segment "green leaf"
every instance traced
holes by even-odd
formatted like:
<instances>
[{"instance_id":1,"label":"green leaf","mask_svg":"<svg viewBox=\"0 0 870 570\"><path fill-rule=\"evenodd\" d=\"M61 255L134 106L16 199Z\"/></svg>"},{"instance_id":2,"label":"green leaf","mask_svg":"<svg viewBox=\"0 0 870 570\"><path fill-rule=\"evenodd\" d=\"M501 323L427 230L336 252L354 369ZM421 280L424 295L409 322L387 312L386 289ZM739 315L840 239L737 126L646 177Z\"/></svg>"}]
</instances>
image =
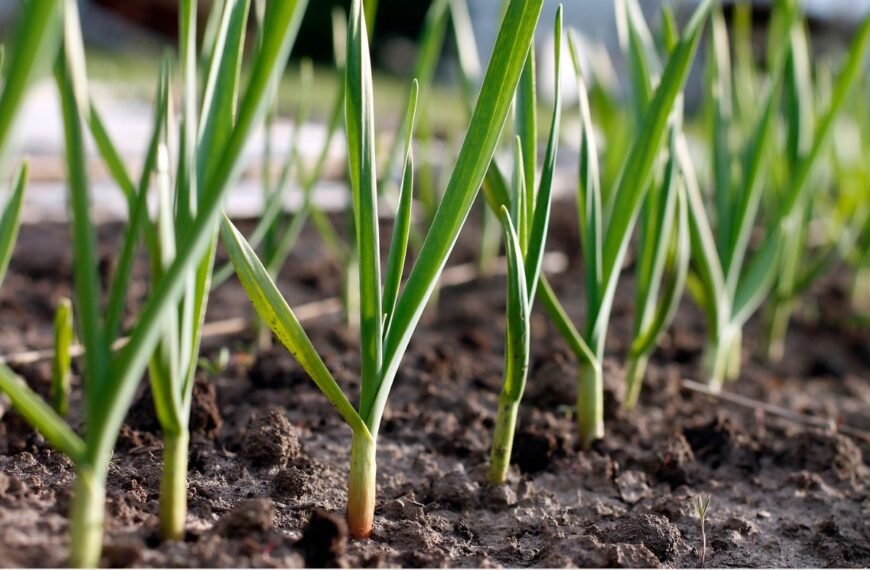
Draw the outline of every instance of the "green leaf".
<instances>
[{"instance_id":1,"label":"green leaf","mask_svg":"<svg viewBox=\"0 0 870 570\"><path fill-rule=\"evenodd\" d=\"M670 57L659 85L646 113L643 128L631 148L613 199L613 204L618 204L607 222L602 261L604 291L601 304L592 318L593 346L601 345L606 330L611 306L622 264L630 238L645 192L649 185L655 160L663 145L669 118L687 77L711 3L707 0L697 8L680 42Z\"/></svg>"},{"instance_id":2,"label":"green leaf","mask_svg":"<svg viewBox=\"0 0 870 570\"><path fill-rule=\"evenodd\" d=\"M864 62L870 38L870 16L866 16L857 31L848 50L846 62L836 80L830 104L816 124L816 133L812 147L797 167L790 184L791 191L784 197L784 201L781 205L776 225L791 213L795 206L808 190L807 182L814 166L820 155L830 134L832 127L844 104L853 86L865 68Z\"/></svg>"},{"instance_id":3,"label":"green leaf","mask_svg":"<svg viewBox=\"0 0 870 570\"><path fill-rule=\"evenodd\" d=\"M70 367L71 361L70 348L74 339L74 325L71 301L63 297L58 304L53 324L54 344L54 352L52 360L52 387L51 391L52 407L59 416L63 417L67 415L70 389Z\"/></svg>"},{"instance_id":4,"label":"green leaf","mask_svg":"<svg viewBox=\"0 0 870 570\"><path fill-rule=\"evenodd\" d=\"M3 281L17 240L20 223L20 217L23 206L24 193L27 183L29 167L25 161L19 168L16 174L12 194L2 211L0 215L0 285Z\"/></svg>"},{"instance_id":5,"label":"green leaf","mask_svg":"<svg viewBox=\"0 0 870 570\"><path fill-rule=\"evenodd\" d=\"M519 401L525 386L529 363L530 343L530 305L521 248L518 237L513 227L507 208L502 206L499 217L503 226L506 254L508 264L507 289L507 326L505 351L506 355L503 392L513 401Z\"/></svg>"},{"instance_id":6,"label":"green leaf","mask_svg":"<svg viewBox=\"0 0 870 570\"><path fill-rule=\"evenodd\" d=\"M6 366L0 363L0 390L8 396L16 410L31 425L55 448L69 457L75 464L80 465L86 462L86 451L84 442L54 410L37 394L27 386L23 379L18 376Z\"/></svg>"},{"instance_id":7,"label":"green leaf","mask_svg":"<svg viewBox=\"0 0 870 570\"><path fill-rule=\"evenodd\" d=\"M189 271L199 263L212 243L222 198L226 190L239 174L241 152L256 124L262 116L268 102L268 95L284 67L297 32L306 4L305 0L287 0L268 4L265 21L266 35L261 52L254 62L246 92L240 103L236 122L228 142L221 151L212 175L205 179L197 216L191 227L183 228L178 240L179 247L175 260L158 285L154 288L141 313L127 345L114 359L110 371L113 383L106 388L105 405L94 411L93 421L104 428L98 433L88 432L89 449L96 457L108 458L126 413L135 394L138 382L159 339L164 311L176 309Z\"/></svg>"},{"instance_id":8,"label":"green leaf","mask_svg":"<svg viewBox=\"0 0 870 570\"><path fill-rule=\"evenodd\" d=\"M625 18L623 25L627 33L627 62L631 87L631 107L636 125L642 126L646 109L652 96L659 65L655 50L655 46L643 15L635 0L617 0L624 5L619 13Z\"/></svg>"},{"instance_id":9,"label":"green leaf","mask_svg":"<svg viewBox=\"0 0 870 570\"><path fill-rule=\"evenodd\" d=\"M703 291L703 298L698 300L705 312L712 331L719 331L726 323L730 314L730 304L725 285L725 279L711 227L693 165L687 141L683 135L677 139L677 154L685 186L689 213L691 244L691 257L695 264L698 275L697 284L700 285L699 291ZM690 290L694 289L695 280L689 279Z\"/></svg>"},{"instance_id":10,"label":"green leaf","mask_svg":"<svg viewBox=\"0 0 870 570\"><path fill-rule=\"evenodd\" d=\"M198 179L205 180L211 175L221 157L220 153L229 140L236 117L236 103L238 99L240 73L247 21L250 10L250 0L226 0L210 67L208 71L199 122L199 144L196 158L198 162Z\"/></svg>"},{"instance_id":11,"label":"green leaf","mask_svg":"<svg viewBox=\"0 0 870 570\"><path fill-rule=\"evenodd\" d=\"M519 136L515 136L514 155L512 178L511 183L512 193L510 201L510 214L512 219L516 221L519 233L518 237L522 246L527 233L525 227L525 214L526 210L525 203L526 199L525 182L525 171L522 140Z\"/></svg>"},{"instance_id":12,"label":"green leaf","mask_svg":"<svg viewBox=\"0 0 870 570\"><path fill-rule=\"evenodd\" d=\"M732 153L729 141L731 128L733 124L732 99L730 48L727 28L720 6L713 10L711 18L711 43L714 48L709 51L708 62L707 96L710 100L711 141L710 146L713 181L713 194L716 211L716 235L719 254L726 266L734 228L735 190L732 185ZM768 99L769 104L776 99ZM772 89L769 94L776 93Z\"/></svg>"},{"instance_id":13,"label":"green leaf","mask_svg":"<svg viewBox=\"0 0 870 570\"><path fill-rule=\"evenodd\" d=\"M725 273L727 289L732 296L738 287L737 283L749 243L749 238L756 215L764 186L764 176L765 166L768 160L768 150L772 142L774 126L782 73L778 71L773 81L769 86L763 110L743 157L744 177L742 181L743 191L735 205L731 222L733 226L730 233L731 241L723 251L722 266Z\"/></svg>"},{"instance_id":14,"label":"green leaf","mask_svg":"<svg viewBox=\"0 0 870 570\"><path fill-rule=\"evenodd\" d=\"M587 306L590 316L600 303L603 273L602 259L603 255L603 218L597 142L593 126L585 81L582 75L577 54L577 46L572 35L572 57L577 77L578 99L580 111L581 141L577 198L578 216L585 271Z\"/></svg>"},{"instance_id":15,"label":"green leaf","mask_svg":"<svg viewBox=\"0 0 870 570\"><path fill-rule=\"evenodd\" d=\"M679 33L673 8L670 4L662 4L661 13L662 39L662 43L666 54L670 54L679 42Z\"/></svg>"},{"instance_id":16,"label":"green leaf","mask_svg":"<svg viewBox=\"0 0 870 570\"><path fill-rule=\"evenodd\" d=\"M583 364L595 368L600 368L600 362L574 325L564 308L560 303L546 277L542 275L537 295L539 300L550 317L554 325L567 343L577 359Z\"/></svg>"},{"instance_id":17,"label":"green leaf","mask_svg":"<svg viewBox=\"0 0 870 570\"><path fill-rule=\"evenodd\" d=\"M677 215L678 173L676 150L677 133L675 128L670 135L669 156L665 169L664 180L660 187L651 189L644 205L646 216L639 241L636 277L635 334L647 328L653 320L663 279L668 256L674 233L673 229Z\"/></svg>"},{"instance_id":18,"label":"green leaf","mask_svg":"<svg viewBox=\"0 0 870 570\"><path fill-rule=\"evenodd\" d=\"M562 107L562 93L561 82L562 60L561 56L563 24L563 8L559 6L554 27L554 105L546 151L537 195L533 210L533 216L525 259L526 283L528 287L528 297L531 303L535 297L544 255L551 211L552 193L559 144Z\"/></svg>"},{"instance_id":19,"label":"green leaf","mask_svg":"<svg viewBox=\"0 0 870 570\"><path fill-rule=\"evenodd\" d=\"M181 226L190 224L196 213L198 196L197 149L197 105L198 101L197 82L197 65L198 61L196 45L197 39L197 0L181 0L179 8L179 51L181 63L182 83L182 116L178 166L176 180L177 223Z\"/></svg>"},{"instance_id":20,"label":"green leaf","mask_svg":"<svg viewBox=\"0 0 870 570\"><path fill-rule=\"evenodd\" d=\"M397 212L395 218L384 283L383 305L386 316L384 330L389 329L389 322L397 299L404 267L410 233L414 179L414 169L412 143L417 104L418 84L415 79L412 85L410 101L405 122L408 126L405 139L405 156L402 179L403 179Z\"/></svg>"},{"instance_id":21,"label":"green leaf","mask_svg":"<svg viewBox=\"0 0 870 570\"><path fill-rule=\"evenodd\" d=\"M156 411L161 427L170 433L177 433L181 431L184 417L179 386L181 382L179 364L179 312L174 310L166 310L162 317L162 336L149 365L149 374ZM171 183L169 169L169 151L162 143L159 149L156 172L158 196L157 230L159 250L159 258L152 268L154 283L159 283L163 277L163 272L171 266L176 256L176 242Z\"/></svg>"},{"instance_id":22,"label":"green leaf","mask_svg":"<svg viewBox=\"0 0 870 570\"><path fill-rule=\"evenodd\" d=\"M522 187L523 195L518 214L513 212L513 219L517 226L517 232L524 254L527 249L535 197L537 161L537 98L535 49L533 44L529 51L518 86L516 100L516 132L520 142L520 152L523 182Z\"/></svg>"},{"instance_id":23,"label":"green leaf","mask_svg":"<svg viewBox=\"0 0 870 570\"><path fill-rule=\"evenodd\" d=\"M349 168L352 189L356 249L360 276L361 396L361 411L368 407L378 387L382 355L383 330L382 289L381 285L377 196L377 186L374 113L374 101L366 26L361 0L354 0L350 15L347 46L348 50L346 100L346 130L348 146Z\"/></svg>"},{"instance_id":24,"label":"green leaf","mask_svg":"<svg viewBox=\"0 0 870 570\"><path fill-rule=\"evenodd\" d=\"M756 254L745 270L741 278L735 293L731 321L741 327L757 309L766 297L772 286L778 270L777 259L781 250L781 241L777 239L769 239ZM777 233L779 229L772 232Z\"/></svg>"},{"instance_id":25,"label":"green leaf","mask_svg":"<svg viewBox=\"0 0 870 570\"><path fill-rule=\"evenodd\" d=\"M542 0L511 0L504 17L476 107L457 161L437 212L394 311L390 329L385 340L384 360L378 392L371 409L362 411L370 426L379 425L388 394L411 335L433 291L486 174L508 114L542 6Z\"/></svg>"},{"instance_id":26,"label":"green leaf","mask_svg":"<svg viewBox=\"0 0 870 570\"><path fill-rule=\"evenodd\" d=\"M677 195L677 223L675 231L675 249L672 262L672 267L667 277L653 317L641 334L637 336L632 344L631 352L637 357L653 350L661 334L669 327L675 316L686 285L691 254L691 248L686 191L681 189Z\"/></svg>"},{"instance_id":27,"label":"green leaf","mask_svg":"<svg viewBox=\"0 0 870 570\"><path fill-rule=\"evenodd\" d=\"M155 120L138 189L134 189L135 199L129 211L129 222L124 234L124 238L110 287L106 312L106 339L113 339L117 336L123 315L127 291L132 274L139 235L142 227L148 227L153 234L153 227L148 219L147 204L147 195L152 173L156 164L159 144L168 113L169 97L169 64L165 60L161 70L155 106ZM156 232L150 240L149 252L153 260L158 256ZM118 174L128 179L122 163Z\"/></svg>"},{"instance_id":28,"label":"green leaf","mask_svg":"<svg viewBox=\"0 0 870 570\"><path fill-rule=\"evenodd\" d=\"M61 15L63 4L60 0L31 0L20 4L20 18L15 25L16 33L10 46L8 59L9 67L4 77L2 92L0 96L0 157L2 157L10 132L28 88L35 78L48 71L60 45L61 39Z\"/></svg>"},{"instance_id":29,"label":"green leaf","mask_svg":"<svg viewBox=\"0 0 870 570\"><path fill-rule=\"evenodd\" d=\"M291 353L354 431L366 430L363 420L353 407L325 365L299 322L252 249L241 234L225 216L221 224L221 237L239 278L258 314Z\"/></svg>"},{"instance_id":30,"label":"green leaf","mask_svg":"<svg viewBox=\"0 0 870 570\"><path fill-rule=\"evenodd\" d=\"M61 102L64 128L67 174L71 222L74 268L75 304L81 331L80 337L85 348L85 367L89 383L86 389L86 413L90 414L103 392L105 385L105 374L109 354L100 313L101 301L101 290L98 272L97 248L93 222L90 217L90 202L86 155L81 112L83 102L76 98L85 96L86 86L74 87L73 81L81 82L86 80L81 74L82 62L70 63L70 59L80 56L74 47L59 60L56 70L56 76ZM72 19L74 3L66 3L66 17ZM76 68L80 71L72 73Z\"/></svg>"}]
</instances>

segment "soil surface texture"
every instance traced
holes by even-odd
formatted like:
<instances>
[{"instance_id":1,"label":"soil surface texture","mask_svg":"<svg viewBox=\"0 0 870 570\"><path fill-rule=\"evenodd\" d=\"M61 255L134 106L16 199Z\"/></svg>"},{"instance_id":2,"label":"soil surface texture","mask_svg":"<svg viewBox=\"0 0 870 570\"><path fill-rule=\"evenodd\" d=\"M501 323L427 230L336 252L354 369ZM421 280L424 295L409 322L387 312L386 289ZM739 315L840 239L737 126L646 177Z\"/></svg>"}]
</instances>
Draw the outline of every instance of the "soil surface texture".
<instances>
[{"instance_id":1,"label":"soil surface texture","mask_svg":"<svg viewBox=\"0 0 870 570\"><path fill-rule=\"evenodd\" d=\"M120 437L109 475L104 566L324 567L333 566L698 567L701 563L701 526L693 503L698 496L712 497L705 526L707 567L864 567L870 564L870 442L799 425L699 395L680 386L683 378L701 380L705 324L700 310L687 299L651 362L638 409L632 413L622 412L623 364L632 324L633 287L630 261L614 308L605 373L607 437L588 452L578 450L574 419L576 362L542 311L536 309L533 324L533 355L508 484L492 488L484 482L503 364L505 278L494 276L442 290L413 339L391 393L378 447L378 498L373 538L362 542L349 539L343 519L351 431L282 346L252 355L253 333L205 341L204 356L215 357L222 346L230 349L229 365L219 373L199 373L191 422L188 532L182 542L160 543L157 520L162 443L146 380ZM820 284L795 317L783 363L770 365L762 357L762 323L756 318L745 331L742 377L728 391L870 431L870 349L867 330L851 320L846 275L835 274ZM68 551L67 516L74 473L72 466L0 400L0 566L63 566ZM54 303L70 293L72 266L67 227L59 225L24 227L0 299L0 355L50 346ZM306 229L278 281L291 306L340 294L341 273L313 231ZM583 316L582 270L573 204L555 206L548 249L569 255L569 269L551 280L578 324ZM338 380L356 400L359 363L355 338L338 314L307 322L306 329ZM253 314L235 277L212 294L208 321ZM15 367L35 389L46 395L52 367L48 361ZM472 261L478 238L475 223L464 233L450 263ZM106 261L118 249L118 227L99 230ZM131 292L133 309L147 294L144 261ZM79 378L75 375L70 421L81 428Z\"/></svg>"}]
</instances>

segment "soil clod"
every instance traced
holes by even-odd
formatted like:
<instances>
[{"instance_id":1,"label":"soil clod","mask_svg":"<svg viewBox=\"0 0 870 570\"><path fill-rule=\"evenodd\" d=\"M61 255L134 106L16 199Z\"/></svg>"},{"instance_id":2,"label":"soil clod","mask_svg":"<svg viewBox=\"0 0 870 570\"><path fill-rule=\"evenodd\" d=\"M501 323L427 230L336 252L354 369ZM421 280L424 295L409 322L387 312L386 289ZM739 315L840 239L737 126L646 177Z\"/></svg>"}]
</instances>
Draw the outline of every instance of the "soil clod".
<instances>
[{"instance_id":1,"label":"soil clod","mask_svg":"<svg viewBox=\"0 0 870 570\"><path fill-rule=\"evenodd\" d=\"M659 561L668 562L676 557L681 539L681 535L679 529L662 516L651 514L644 514L627 518L617 522L616 526L600 534L599 538L611 543L641 544L655 554Z\"/></svg>"},{"instance_id":2,"label":"soil clod","mask_svg":"<svg viewBox=\"0 0 870 570\"><path fill-rule=\"evenodd\" d=\"M301 450L296 428L292 425L282 409L272 408L264 413L253 417L249 423L242 444L241 455L257 466L285 466L289 460L298 456Z\"/></svg>"},{"instance_id":3,"label":"soil clod","mask_svg":"<svg viewBox=\"0 0 870 570\"><path fill-rule=\"evenodd\" d=\"M302 551L307 566L317 568L331 568L344 566L343 559L345 553L348 535L348 529L345 521L342 517L320 510L315 510L303 530L302 537L296 546Z\"/></svg>"},{"instance_id":4,"label":"soil clod","mask_svg":"<svg viewBox=\"0 0 870 570\"><path fill-rule=\"evenodd\" d=\"M215 524L214 530L218 535L228 538L241 539L251 535L264 533L272 529L275 512L273 502L269 499L260 498L241 501Z\"/></svg>"}]
</instances>

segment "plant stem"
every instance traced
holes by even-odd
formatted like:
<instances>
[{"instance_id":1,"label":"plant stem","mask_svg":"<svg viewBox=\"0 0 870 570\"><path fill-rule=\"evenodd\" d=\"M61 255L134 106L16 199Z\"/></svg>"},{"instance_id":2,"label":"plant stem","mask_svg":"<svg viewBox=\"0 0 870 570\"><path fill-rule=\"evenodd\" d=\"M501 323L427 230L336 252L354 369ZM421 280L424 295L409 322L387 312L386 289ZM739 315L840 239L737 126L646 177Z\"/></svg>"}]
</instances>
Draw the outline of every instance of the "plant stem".
<instances>
[{"instance_id":1,"label":"plant stem","mask_svg":"<svg viewBox=\"0 0 870 570\"><path fill-rule=\"evenodd\" d=\"M701 554L701 567L704 568L706 563L706 548L707 544L705 528L705 519L706 518L702 517L701 522L702 547Z\"/></svg>"},{"instance_id":2,"label":"plant stem","mask_svg":"<svg viewBox=\"0 0 870 570\"><path fill-rule=\"evenodd\" d=\"M352 438L351 461L349 479L347 515L349 530L352 537L358 539L370 538L373 528L374 513L376 493L376 443L369 433L355 433Z\"/></svg>"},{"instance_id":3,"label":"plant stem","mask_svg":"<svg viewBox=\"0 0 870 570\"><path fill-rule=\"evenodd\" d=\"M742 329L738 328L734 332L731 337L729 344L728 360L727 364L726 377L728 381L733 381L738 380L742 366Z\"/></svg>"},{"instance_id":4,"label":"plant stem","mask_svg":"<svg viewBox=\"0 0 870 570\"><path fill-rule=\"evenodd\" d=\"M578 376L577 411L578 433L583 449L589 449L594 441L604 437L603 400L603 377L601 367L584 363L580 363Z\"/></svg>"},{"instance_id":5,"label":"plant stem","mask_svg":"<svg viewBox=\"0 0 870 570\"><path fill-rule=\"evenodd\" d=\"M772 362L780 362L784 356L785 340L792 312L791 302L786 301L775 303L771 312L768 331L767 344L767 353L768 359Z\"/></svg>"},{"instance_id":6,"label":"plant stem","mask_svg":"<svg viewBox=\"0 0 870 570\"><path fill-rule=\"evenodd\" d=\"M859 266L856 270L851 293L851 303L859 315L870 313L870 267L863 267Z\"/></svg>"},{"instance_id":7,"label":"plant stem","mask_svg":"<svg viewBox=\"0 0 870 570\"><path fill-rule=\"evenodd\" d=\"M70 553L69 563L71 567L84 568L93 568L99 565L102 547L104 518L105 514L105 488L106 468L94 469L90 467L79 466L76 471L76 477L70 515L71 534Z\"/></svg>"},{"instance_id":8,"label":"plant stem","mask_svg":"<svg viewBox=\"0 0 870 570\"><path fill-rule=\"evenodd\" d=\"M505 482L509 468L519 405L517 401L507 398L503 393L499 398L499 402L489 466L488 479L491 484L497 485Z\"/></svg>"},{"instance_id":9,"label":"plant stem","mask_svg":"<svg viewBox=\"0 0 870 570\"><path fill-rule=\"evenodd\" d=\"M647 368L649 358L648 354L630 355L626 379L627 385L625 399L622 406L626 410L631 410L635 408L637 403Z\"/></svg>"},{"instance_id":10,"label":"plant stem","mask_svg":"<svg viewBox=\"0 0 870 570\"><path fill-rule=\"evenodd\" d=\"M161 533L164 540L178 541L184 537L187 508L187 472L189 441L189 436L186 429L177 434L165 433L164 439L163 465L160 495L160 519Z\"/></svg>"},{"instance_id":11,"label":"plant stem","mask_svg":"<svg viewBox=\"0 0 870 570\"><path fill-rule=\"evenodd\" d=\"M734 336L728 328L710 340L705 351L705 368L709 375L709 379L708 383L711 390L715 393L719 393L726 379L729 375L730 369L733 365L734 356L733 351Z\"/></svg>"}]
</instances>

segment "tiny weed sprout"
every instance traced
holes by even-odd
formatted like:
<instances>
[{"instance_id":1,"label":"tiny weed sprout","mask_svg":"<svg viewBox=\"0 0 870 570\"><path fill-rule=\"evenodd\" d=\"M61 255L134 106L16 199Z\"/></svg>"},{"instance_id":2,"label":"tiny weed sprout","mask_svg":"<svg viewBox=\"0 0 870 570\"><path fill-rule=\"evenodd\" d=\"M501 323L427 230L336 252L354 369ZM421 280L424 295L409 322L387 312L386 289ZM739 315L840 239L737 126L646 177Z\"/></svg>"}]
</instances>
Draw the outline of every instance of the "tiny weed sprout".
<instances>
[{"instance_id":1,"label":"tiny weed sprout","mask_svg":"<svg viewBox=\"0 0 870 570\"><path fill-rule=\"evenodd\" d=\"M74 566L96 566L100 560L104 513L105 482L114 444L143 372L150 365L152 372L172 357L171 379L151 378L161 425L181 428L168 433L162 494L169 492L169 504L161 498L162 530L183 528L186 470L186 423L168 424L167 418L185 420L189 412L191 372L181 363L195 362L204 303L222 196L239 175L242 149L266 108L267 94L278 79L289 54L305 1L268 3L263 44L251 72L246 92L236 104L236 80L242 45L227 31L219 32L212 52L212 71L204 94L202 131L197 133L195 119L196 88L190 80L185 82L185 113L177 190L177 232L173 236L167 204L167 153L165 145L169 113L168 67L163 66L158 92L154 130L139 189L131 181L95 110L90 104L76 2L63 2L64 47L55 70L62 105L70 199L76 319L84 350L84 404L85 432L82 437L20 379L0 367L0 387L10 398L14 406L52 445L73 460L77 474L71 509L70 563ZM101 314L101 284L98 277L84 146L84 125L89 125L97 146L129 201L129 222L109 290L105 316ZM150 252L158 252L155 282L124 347L113 354L112 341L117 338L135 247L142 232ZM182 68L190 79L195 76L192 25L195 3L182 3ZM146 194L153 173L162 195L160 220L154 225L147 223ZM25 16L56 10L59 15L61 3L35 1L26 4ZM240 12L240 3L225 2L227 13ZM200 164L186 151L202 151ZM171 334L180 331L184 334L177 344ZM234 19L226 17L227 30Z\"/></svg>"},{"instance_id":2,"label":"tiny weed sprout","mask_svg":"<svg viewBox=\"0 0 870 570\"><path fill-rule=\"evenodd\" d=\"M711 499L711 495L695 497L693 502L695 510L700 522L701 538L701 567L705 567L707 551L706 524L706 518Z\"/></svg>"},{"instance_id":3,"label":"tiny weed sprout","mask_svg":"<svg viewBox=\"0 0 870 570\"><path fill-rule=\"evenodd\" d=\"M450 180L415 263L400 293L399 288L408 238L412 185L411 136L416 97L411 97L406 135L405 164L397 223L393 232L386 277L381 282L378 237L377 178L375 165L373 92L365 18L360 0L355 0L349 17L346 102L345 106L355 237L355 256L359 263L359 311L361 367L361 390L358 408L354 408L326 366L251 247L225 216L220 232L237 274L259 315L313 379L352 429L350 470L348 490L348 521L351 534L358 539L372 534L376 496L376 441L388 396L408 343L440 276L485 175L505 123L542 6L542 0L511 0L507 7L477 105Z\"/></svg>"},{"instance_id":4,"label":"tiny weed sprout","mask_svg":"<svg viewBox=\"0 0 870 570\"><path fill-rule=\"evenodd\" d=\"M74 337L73 313L71 300L64 298L59 303L55 314L54 325L54 352L52 362L52 375L51 394L52 408L60 417L64 417L68 414L70 385L70 369L71 361L70 350Z\"/></svg>"}]
</instances>

